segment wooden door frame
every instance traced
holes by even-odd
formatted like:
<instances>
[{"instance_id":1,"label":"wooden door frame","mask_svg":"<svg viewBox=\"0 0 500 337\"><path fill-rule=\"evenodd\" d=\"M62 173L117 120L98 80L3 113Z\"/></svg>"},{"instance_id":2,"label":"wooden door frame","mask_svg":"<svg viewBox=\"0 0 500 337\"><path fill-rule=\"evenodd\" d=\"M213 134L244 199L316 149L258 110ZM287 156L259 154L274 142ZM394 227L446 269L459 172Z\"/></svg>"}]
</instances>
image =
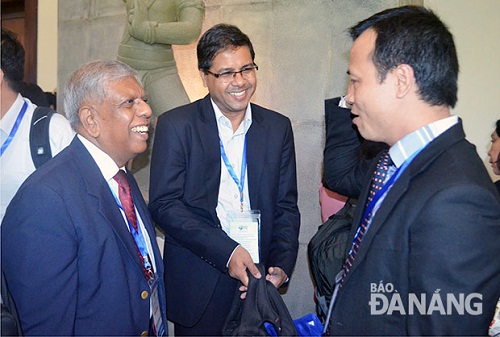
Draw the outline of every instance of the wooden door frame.
<instances>
[{"instance_id":1,"label":"wooden door frame","mask_svg":"<svg viewBox=\"0 0 500 337\"><path fill-rule=\"evenodd\" d=\"M38 45L37 41L38 13L38 0L25 0L25 81L29 83L37 83L37 49Z\"/></svg>"},{"instance_id":2,"label":"wooden door frame","mask_svg":"<svg viewBox=\"0 0 500 337\"><path fill-rule=\"evenodd\" d=\"M2 0L2 12L1 17L3 22L13 18L24 18L24 32L13 32L19 35L23 34L25 54L25 68L24 81L31 83L37 83L37 46L38 10L38 0Z\"/></svg>"}]
</instances>

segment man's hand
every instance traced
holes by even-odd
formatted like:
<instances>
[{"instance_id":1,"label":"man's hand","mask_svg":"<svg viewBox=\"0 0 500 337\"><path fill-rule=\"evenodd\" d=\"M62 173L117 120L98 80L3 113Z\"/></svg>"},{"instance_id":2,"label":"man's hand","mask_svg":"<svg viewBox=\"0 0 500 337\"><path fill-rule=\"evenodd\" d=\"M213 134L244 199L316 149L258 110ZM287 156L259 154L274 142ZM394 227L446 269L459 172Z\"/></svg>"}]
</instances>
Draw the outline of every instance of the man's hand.
<instances>
[{"instance_id":1,"label":"man's hand","mask_svg":"<svg viewBox=\"0 0 500 337\"><path fill-rule=\"evenodd\" d=\"M281 287L282 284L286 281L288 277L287 275L281 268L277 267L271 267L268 269L268 273L266 276L266 280L270 281L277 288Z\"/></svg>"},{"instance_id":2,"label":"man's hand","mask_svg":"<svg viewBox=\"0 0 500 337\"><path fill-rule=\"evenodd\" d=\"M247 273L247 268L252 275L256 278L260 278L261 275L257 267L254 263L250 255L247 250L240 246L238 246L235 250L229 262L229 275L232 277L241 281L245 287L248 286L249 279Z\"/></svg>"},{"instance_id":3,"label":"man's hand","mask_svg":"<svg viewBox=\"0 0 500 337\"><path fill-rule=\"evenodd\" d=\"M241 281L243 285L238 289L242 292L239 298L243 299L246 297L246 293L249 280L247 273L247 268L255 278L260 278L262 277L259 270L253 261L250 255L247 250L240 246L238 246L235 250L229 262L229 275L232 277Z\"/></svg>"},{"instance_id":4,"label":"man's hand","mask_svg":"<svg viewBox=\"0 0 500 337\"><path fill-rule=\"evenodd\" d=\"M271 282L277 289L286 281L288 277L287 275L281 268L277 267L271 267L268 269L268 273L266 276L266 280ZM247 286L240 286L239 290L242 292L240 298L244 300L246 296Z\"/></svg>"}]
</instances>

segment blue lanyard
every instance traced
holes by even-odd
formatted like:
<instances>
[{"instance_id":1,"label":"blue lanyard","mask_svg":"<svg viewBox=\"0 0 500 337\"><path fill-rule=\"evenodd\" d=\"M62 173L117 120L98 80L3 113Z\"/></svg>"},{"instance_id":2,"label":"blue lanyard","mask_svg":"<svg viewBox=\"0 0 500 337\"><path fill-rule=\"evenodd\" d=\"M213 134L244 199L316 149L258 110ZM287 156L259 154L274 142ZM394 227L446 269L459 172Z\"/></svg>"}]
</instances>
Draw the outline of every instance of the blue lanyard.
<instances>
[{"instance_id":1,"label":"blue lanyard","mask_svg":"<svg viewBox=\"0 0 500 337\"><path fill-rule=\"evenodd\" d=\"M140 253L143 258L144 264L144 268L147 270L152 270L152 266L150 262L148 250L147 251L145 240L140 229L139 218L136 213L138 230L136 231L130 222L127 216L125 215L127 222L129 229L132 234ZM123 212L125 214L125 212L118 197L116 195L114 191L110 186L111 191L113 195L118 206ZM135 206L134 211L135 213Z\"/></svg>"},{"instance_id":2,"label":"blue lanyard","mask_svg":"<svg viewBox=\"0 0 500 337\"><path fill-rule=\"evenodd\" d=\"M245 176L247 163L246 162L246 134L245 136L243 150L242 160L241 164L240 179L238 179L234 169L229 160L227 156L221 139L219 137L221 156L230 175L236 184L240 193L240 209L243 213L243 202L244 178Z\"/></svg>"},{"instance_id":3,"label":"blue lanyard","mask_svg":"<svg viewBox=\"0 0 500 337\"><path fill-rule=\"evenodd\" d=\"M412 161L423 149L427 145L425 145L415 152L412 156L405 160L403 164L397 169L389 179L382 187L373 197L366 207L363 217L361 221L367 218L370 213L372 213L375 206L382 196L384 196L388 190L395 182L409 165ZM352 248L355 244L361 230L361 226L359 226L355 234L353 242L349 253L352 253ZM373 217L371 214L371 218L366 228L365 233L367 232L371 224Z\"/></svg>"},{"instance_id":4,"label":"blue lanyard","mask_svg":"<svg viewBox=\"0 0 500 337\"><path fill-rule=\"evenodd\" d=\"M24 116L27 109L27 103L25 100L24 103L17 117L13 127L9 135L2 145L0 152L0 157L1 157L12 141L14 137L18 130L20 124Z\"/></svg>"}]
</instances>

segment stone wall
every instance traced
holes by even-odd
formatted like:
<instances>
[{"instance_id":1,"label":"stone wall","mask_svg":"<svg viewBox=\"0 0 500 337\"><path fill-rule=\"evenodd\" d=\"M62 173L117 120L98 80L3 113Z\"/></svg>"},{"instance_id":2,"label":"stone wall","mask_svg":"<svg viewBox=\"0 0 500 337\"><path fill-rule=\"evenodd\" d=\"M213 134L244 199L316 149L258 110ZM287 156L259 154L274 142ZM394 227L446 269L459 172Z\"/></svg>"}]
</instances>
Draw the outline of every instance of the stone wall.
<instances>
[{"instance_id":1,"label":"stone wall","mask_svg":"<svg viewBox=\"0 0 500 337\"><path fill-rule=\"evenodd\" d=\"M252 40L256 53L255 62L259 65L257 90L253 102L283 113L292 120L294 129L298 164L299 205L302 216L299 257L288 291L284 297L293 317L297 318L315 310L313 299L313 288L307 263L307 244L321 222L318 189L321 178L322 156L324 141L324 99L345 94L348 79L346 73L351 42L346 31L348 27L380 10L402 4L397 0L206 0L206 12L203 31L217 23L224 22L238 25ZM101 58L115 59L125 22L125 11L123 0L59 0L59 29L58 74L60 103L64 94L63 87L72 72L80 65L91 60ZM175 54L180 74L191 101L203 97L206 93L198 74L195 49L196 44L185 46L175 46Z\"/></svg>"}]
</instances>

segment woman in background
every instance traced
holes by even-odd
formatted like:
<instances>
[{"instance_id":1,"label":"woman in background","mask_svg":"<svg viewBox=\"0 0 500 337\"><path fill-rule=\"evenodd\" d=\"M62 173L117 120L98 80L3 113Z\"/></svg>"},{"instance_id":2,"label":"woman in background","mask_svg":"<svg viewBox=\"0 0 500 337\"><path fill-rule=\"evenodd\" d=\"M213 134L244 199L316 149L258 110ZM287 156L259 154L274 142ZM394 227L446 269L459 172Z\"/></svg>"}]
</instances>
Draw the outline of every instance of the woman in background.
<instances>
[{"instance_id":1,"label":"woman in background","mask_svg":"<svg viewBox=\"0 0 500 337\"><path fill-rule=\"evenodd\" d=\"M489 161L493 170L494 174L500 176L500 118L496 123L495 131L491 135L491 147L489 151L488 150ZM500 180L494 182L500 195Z\"/></svg>"}]
</instances>

